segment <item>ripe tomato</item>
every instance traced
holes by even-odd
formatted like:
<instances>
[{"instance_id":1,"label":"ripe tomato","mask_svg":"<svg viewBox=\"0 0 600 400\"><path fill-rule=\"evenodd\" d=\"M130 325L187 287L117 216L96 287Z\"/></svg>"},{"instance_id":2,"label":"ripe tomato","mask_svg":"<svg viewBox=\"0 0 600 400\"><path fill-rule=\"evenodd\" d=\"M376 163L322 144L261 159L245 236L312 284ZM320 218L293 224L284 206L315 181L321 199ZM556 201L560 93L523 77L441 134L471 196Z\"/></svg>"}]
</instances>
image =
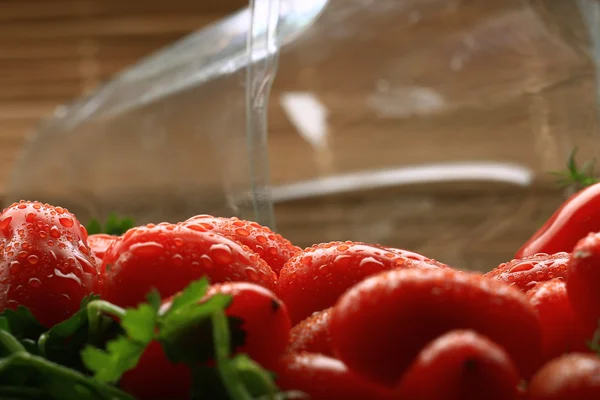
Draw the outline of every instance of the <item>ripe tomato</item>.
<instances>
[{"instance_id":1,"label":"ripe tomato","mask_svg":"<svg viewBox=\"0 0 600 400\"><path fill-rule=\"evenodd\" d=\"M96 258L98 265L101 265L102 260L108 249L118 238L118 236L105 234L94 234L89 236L87 241L91 251L92 255Z\"/></svg>"},{"instance_id":2,"label":"ripe tomato","mask_svg":"<svg viewBox=\"0 0 600 400\"><path fill-rule=\"evenodd\" d=\"M265 226L262 226L255 222L241 220L235 217L228 218L220 217L215 217L208 215L201 215L190 218L182 224L189 228L202 231L213 231L247 246L261 257L273 270L278 275L280 270L290 257L297 252L302 250L298 247L293 245L290 241L275 233Z\"/></svg>"},{"instance_id":3,"label":"ripe tomato","mask_svg":"<svg viewBox=\"0 0 600 400\"><path fill-rule=\"evenodd\" d=\"M517 386L519 382L519 375L513 362L502 348L488 339L472 331L451 331L434 340L423 349L403 377L399 386L395 391L395 397L399 400L513 400L517 397Z\"/></svg>"},{"instance_id":4,"label":"ripe tomato","mask_svg":"<svg viewBox=\"0 0 600 400\"><path fill-rule=\"evenodd\" d=\"M49 327L69 317L79 309L81 300L86 296L96 291L98 278L98 268L87 244L87 232L74 215L62 208L36 202L21 201L6 208L0 215L0 310L15 309L20 305L27 307L42 325Z\"/></svg>"},{"instance_id":5,"label":"ripe tomato","mask_svg":"<svg viewBox=\"0 0 600 400\"><path fill-rule=\"evenodd\" d=\"M600 320L600 292L597 285L600 284L600 233L592 233L578 242L573 251L571 259L568 265L567 292L574 311L588 329L596 329Z\"/></svg>"},{"instance_id":6,"label":"ripe tomato","mask_svg":"<svg viewBox=\"0 0 600 400\"><path fill-rule=\"evenodd\" d=\"M600 183L589 186L576 193L563 203L547 221L518 251L515 258L521 258L539 253L546 253L551 254L561 252L571 252L579 240L592 232L600 232Z\"/></svg>"},{"instance_id":7,"label":"ripe tomato","mask_svg":"<svg viewBox=\"0 0 600 400\"><path fill-rule=\"evenodd\" d=\"M584 328L574 313L568 297L566 283L563 279L556 278L549 281L539 283L527 292L527 297L538 313L542 329L542 352L544 361L548 361L567 352L578 351L583 352L587 351L586 341L592 337L594 331Z\"/></svg>"},{"instance_id":8,"label":"ripe tomato","mask_svg":"<svg viewBox=\"0 0 600 400\"><path fill-rule=\"evenodd\" d=\"M332 308L328 308L319 312L315 313L292 328L290 335L290 339L287 351L293 353L298 353L305 352L322 354L333 357L333 351L331 343L331 339L329 329L329 324Z\"/></svg>"},{"instance_id":9,"label":"ripe tomato","mask_svg":"<svg viewBox=\"0 0 600 400\"><path fill-rule=\"evenodd\" d=\"M276 275L262 259L248 248L215 233L195 231L178 225L164 223L157 225L151 225L131 229L115 241L105 255L101 269L102 277L102 297L122 307L134 306L145 300L145 296L152 288L156 288L163 297L168 297L183 289L192 281L206 276L214 283L229 281L243 281L254 282L275 292L277 285Z\"/></svg>"},{"instance_id":10,"label":"ripe tomato","mask_svg":"<svg viewBox=\"0 0 600 400\"><path fill-rule=\"evenodd\" d=\"M555 359L544 365L531 380L528 387L528 400L591 400L600 399L600 361L597 356L588 354L575 353L571 353Z\"/></svg>"},{"instance_id":11,"label":"ripe tomato","mask_svg":"<svg viewBox=\"0 0 600 400\"><path fill-rule=\"evenodd\" d=\"M303 353L299 354L291 353L282 357L279 366L274 370L277 375L276 383L283 390L298 390L308 394L311 400L383 400L391 398L391 392L352 373L341 361L319 354Z\"/></svg>"},{"instance_id":12,"label":"ripe tomato","mask_svg":"<svg viewBox=\"0 0 600 400\"><path fill-rule=\"evenodd\" d=\"M486 336L503 347L515 362L524 378L532 375L539 364L541 354L541 329L538 315L522 292L505 284L484 278L482 275L446 269L434 269L428 270L409 268L384 272L366 279L347 291L334 306L329 325L333 347L336 355L351 369L366 377L390 387L397 385L401 376L426 344L448 331L459 329L469 329Z\"/></svg>"},{"instance_id":13,"label":"ripe tomato","mask_svg":"<svg viewBox=\"0 0 600 400\"><path fill-rule=\"evenodd\" d=\"M293 323L297 323L309 316L314 312L333 306L340 295L351 286L365 278L376 273L394 268L413 267L439 269L438 265L409 257L379 246L353 242L332 242L314 246L294 255L285 265L280 272L279 281L279 289L281 297L288 307Z\"/></svg>"},{"instance_id":14,"label":"ripe tomato","mask_svg":"<svg viewBox=\"0 0 600 400\"><path fill-rule=\"evenodd\" d=\"M514 286L525 292L533 287L535 284L555 278L566 278L567 274L567 267L570 257L569 253L562 252L554 254L537 254L519 259L515 259L501 265L484 275L488 278L497 280Z\"/></svg>"}]
</instances>

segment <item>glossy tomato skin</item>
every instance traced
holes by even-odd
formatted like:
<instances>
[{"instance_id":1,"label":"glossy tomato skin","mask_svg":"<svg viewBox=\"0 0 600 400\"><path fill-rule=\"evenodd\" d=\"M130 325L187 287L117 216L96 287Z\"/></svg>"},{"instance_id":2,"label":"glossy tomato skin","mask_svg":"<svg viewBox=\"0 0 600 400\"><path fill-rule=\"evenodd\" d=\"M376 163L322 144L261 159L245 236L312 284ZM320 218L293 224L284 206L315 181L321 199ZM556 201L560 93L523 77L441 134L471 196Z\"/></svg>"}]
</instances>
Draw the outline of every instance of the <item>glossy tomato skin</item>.
<instances>
[{"instance_id":1,"label":"glossy tomato skin","mask_svg":"<svg viewBox=\"0 0 600 400\"><path fill-rule=\"evenodd\" d=\"M528 387L528 400L591 400L600 399L600 361L597 356L589 354L574 353L570 353L555 359L544 365L531 380Z\"/></svg>"},{"instance_id":2,"label":"glossy tomato skin","mask_svg":"<svg viewBox=\"0 0 600 400\"><path fill-rule=\"evenodd\" d=\"M332 310L331 307L314 314L299 323L292 328L288 347L287 351L293 353L299 353L304 352L321 354L334 357L329 328L329 323Z\"/></svg>"},{"instance_id":3,"label":"glossy tomato skin","mask_svg":"<svg viewBox=\"0 0 600 400\"><path fill-rule=\"evenodd\" d=\"M277 278L271 268L255 253L248 248L213 232L200 232L178 225L163 223L156 225L151 225L131 229L113 243L105 255L101 269L102 279L101 295L105 299L122 307L130 307L144 301L147 294L152 288L156 288L163 298L171 296L183 289L192 281L205 276L213 283L232 281L246 281L256 283L273 291L277 289Z\"/></svg>"},{"instance_id":4,"label":"glossy tomato skin","mask_svg":"<svg viewBox=\"0 0 600 400\"><path fill-rule=\"evenodd\" d=\"M544 254L542 253L524 257L520 259L514 259L506 263L501 264L496 268L484 274L487 278L496 280L516 287L525 292L530 289L539 282L547 281L556 278L566 279L567 275L567 267L571 254L564 252L553 254Z\"/></svg>"},{"instance_id":5,"label":"glossy tomato skin","mask_svg":"<svg viewBox=\"0 0 600 400\"><path fill-rule=\"evenodd\" d=\"M135 368L126 372L122 377L119 383L119 387L139 400L162 400L166 399L177 400L189 399L192 385L192 380L190 368L186 365L181 363L175 364L170 362L167 358L159 342L153 341L146 349Z\"/></svg>"},{"instance_id":6,"label":"glossy tomato skin","mask_svg":"<svg viewBox=\"0 0 600 400\"><path fill-rule=\"evenodd\" d=\"M489 338L504 348L519 368L522 376L529 377L539 365L541 354L541 329L538 315L522 292L505 284L487 279L480 275L447 269L428 270L409 268L384 272L366 279L347 291L339 300L334 307L329 325L333 347L336 355L351 369L368 378L390 387L397 386L401 376L426 344L448 331L460 329L473 330Z\"/></svg>"},{"instance_id":7,"label":"glossy tomato skin","mask_svg":"<svg viewBox=\"0 0 600 400\"><path fill-rule=\"evenodd\" d=\"M279 281L279 294L288 307L294 325L316 312L332 306L343 292L354 284L371 275L390 269L412 267L416 268L439 269L438 265L403 255L396 250L392 250L375 245L356 242L333 242L315 245L296 254L288 261L280 272Z\"/></svg>"},{"instance_id":8,"label":"glossy tomato skin","mask_svg":"<svg viewBox=\"0 0 600 400\"><path fill-rule=\"evenodd\" d=\"M94 234L88 236L88 244L90 248L92 254L95 258L98 265L101 265L104 257L108 249L119 237L115 235L101 234Z\"/></svg>"},{"instance_id":9,"label":"glossy tomato skin","mask_svg":"<svg viewBox=\"0 0 600 400\"><path fill-rule=\"evenodd\" d=\"M0 215L0 312L7 308L14 309L19 305L26 306L42 324L49 327L69 317L79 309L81 300L97 290L98 268L87 244L87 232L73 214L62 208L36 202L27 202L23 201L7 207Z\"/></svg>"},{"instance_id":10,"label":"glossy tomato skin","mask_svg":"<svg viewBox=\"0 0 600 400\"><path fill-rule=\"evenodd\" d=\"M587 327L594 330L598 326L600 319L600 290L598 290L600 282L600 233L592 233L587 236L578 242L573 251L568 267L567 290L571 304L576 314Z\"/></svg>"},{"instance_id":11,"label":"glossy tomato skin","mask_svg":"<svg viewBox=\"0 0 600 400\"><path fill-rule=\"evenodd\" d=\"M215 217L208 215L199 215L189 219L182 224L191 229L203 231L213 231L238 242L243 245L247 246L261 257L273 270L278 275L280 270L290 257L301 250L299 247L295 246L288 240L273 231L267 227L251 221L242 220L235 217Z\"/></svg>"},{"instance_id":12,"label":"glossy tomato skin","mask_svg":"<svg viewBox=\"0 0 600 400\"><path fill-rule=\"evenodd\" d=\"M519 382L519 374L513 362L502 348L488 339L472 331L462 331L458 330L446 333L433 341L422 350L403 377L398 388L394 392L397 400L515 400L517 396L517 386Z\"/></svg>"},{"instance_id":13,"label":"glossy tomato skin","mask_svg":"<svg viewBox=\"0 0 600 400\"><path fill-rule=\"evenodd\" d=\"M217 294L231 295L232 300L226 310L226 315L241 320L241 324L235 328L243 330L244 343L240 346L234 348L233 351L237 353L246 353L265 368L269 368L273 366L284 352L290 337L291 323L285 304L272 292L260 285L244 282L231 282L212 285L203 300L204 301ZM160 310L165 310L170 307L171 299L166 299Z\"/></svg>"},{"instance_id":14,"label":"glossy tomato skin","mask_svg":"<svg viewBox=\"0 0 600 400\"><path fill-rule=\"evenodd\" d=\"M391 391L383 388L354 374L340 361L320 354L304 353L289 353L282 357L278 367L274 370L277 375L276 383L283 390L298 390L308 394L311 400L331 400L335 399L354 400L386 400L391 399Z\"/></svg>"},{"instance_id":15,"label":"glossy tomato skin","mask_svg":"<svg viewBox=\"0 0 600 400\"><path fill-rule=\"evenodd\" d=\"M515 258L520 258L533 255L537 253L546 253L571 252L579 240L592 232L600 232L600 183L589 186L576 193L564 202L547 221L517 252Z\"/></svg>"},{"instance_id":16,"label":"glossy tomato skin","mask_svg":"<svg viewBox=\"0 0 600 400\"><path fill-rule=\"evenodd\" d=\"M584 352L588 351L586 343L593 335L593 330L585 329L575 314L568 298L566 283L562 278L556 278L551 280L537 284L527 292L528 299L538 313L542 329L542 350L544 363L567 352Z\"/></svg>"}]
</instances>

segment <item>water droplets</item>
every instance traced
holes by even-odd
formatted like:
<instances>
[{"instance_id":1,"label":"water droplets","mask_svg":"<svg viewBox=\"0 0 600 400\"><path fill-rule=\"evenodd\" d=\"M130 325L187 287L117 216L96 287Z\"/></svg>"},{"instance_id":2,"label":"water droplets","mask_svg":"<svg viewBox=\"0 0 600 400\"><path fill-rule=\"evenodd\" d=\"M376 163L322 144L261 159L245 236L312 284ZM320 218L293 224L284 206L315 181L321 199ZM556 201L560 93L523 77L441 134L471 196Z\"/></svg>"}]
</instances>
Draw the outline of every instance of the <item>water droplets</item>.
<instances>
[{"instance_id":1,"label":"water droplets","mask_svg":"<svg viewBox=\"0 0 600 400\"><path fill-rule=\"evenodd\" d=\"M36 213L32 212L27 212L25 215L25 221L29 223L33 223L35 219Z\"/></svg>"},{"instance_id":2,"label":"water droplets","mask_svg":"<svg viewBox=\"0 0 600 400\"><path fill-rule=\"evenodd\" d=\"M14 275L17 274L18 274L21 269L21 263L18 261L12 261L9 266L9 273Z\"/></svg>"},{"instance_id":3,"label":"water droplets","mask_svg":"<svg viewBox=\"0 0 600 400\"><path fill-rule=\"evenodd\" d=\"M510 269L511 274L512 273L519 272L523 272L531 270L534 266L534 264L525 262L526 263L521 263L516 265Z\"/></svg>"},{"instance_id":4,"label":"water droplets","mask_svg":"<svg viewBox=\"0 0 600 400\"><path fill-rule=\"evenodd\" d=\"M55 276L59 278L72 280L73 281L77 283L78 285L82 285L82 283L80 279L73 272L65 273L64 273L59 270L55 268L54 271Z\"/></svg>"},{"instance_id":5,"label":"water droplets","mask_svg":"<svg viewBox=\"0 0 600 400\"><path fill-rule=\"evenodd\" d=\"M209 256L205 254L200 257L200 262L201 262L205 269L212 269L214 265L213 266L213 261L210 256Z\"/></svg>"},{"instance_id":6,"label":"water droplets","mask_svg":"<svg viewBox=\"0 0 600 400\"><path fill-rule=\"evenodd\" d=\"M39 260L39 257L35 255L29 255L27 258L28 263L32 265L34 265L38 264Z\"/></svg>"},{"instance_id":7,"label":"water droplets","mask_svg":"<svg viewBox=\"0 0 600 400\"><path fill-rule=\"evenodd\" d=\"M184 257L180 254L176 254L172 256L172 260L173 264L177 266L181 266L184 262Z\"/></svg>"},{"instance_id":8,"label":"water droplets","mask_svg":"<svg viewBox=\"0 0 600 400\"><path fill-rule=\"evenodd\" d=\"M247 229L243 228L238 228L234 230L238 235L246 237L250 235L250 233Z\"/></svg>"},{"instance_id":9,"label":"water droplets","mask_svg":"<svg viewBox=\"0 0 600 400\"><path fill-rule=\"evenodd\" d=\"M42 283L40 279L36 278L32 278L28 280L28 285L33 288L37 288L41 287Z\"/></svg>"},{"instance_id":10,"label":"water droplets","mask_svg":"<svg viewBox=\"0 0 600 400\"><path fill-rule=\"evenodd\" d=\"M231 248L226 244L212 244L209 250L210 255L213 260L218 263L225 264L231 263L233 261L233 257Z\"/></svg>"},{"instance_id":11,"label":"water droplets","mask_svg":"<svg viewBox=\"0 0 600 400\"><path fill-rule=\"evenodd\" d=\"M50 229L49 234L50 232L50 236L56 239L60 238L61 234L59 228L55 226L52 226Z\"/></svg>"},{"instance_id":12,"label":"water droplets","mask_svg":"<svg viewBox=\"0 0 600 400\"><path fill-rule=\"evenodd\" d=\"M245 271L247 278L253 281L255 281L259 279L260 278L258 273L256 269L252 267L249 266L245 268Z\"/></svg>"},{"instance_id":13,"label":"water droplets","mask_svg":"<svg viewBox=\"0 0 600 400\"><path fill-rule=\"evenodd\" d=\"M66 217L60 217L59 220L59 222L63 227L68 228L73 227L74 223L73 219Z\"/></svg>"},{"instance_id":14,"label":"water droplets","mask_svg":"<svg viewBox=\"0 0 600 400\"><path fill-rule=\"evenodd\" d=\"M306 266L308 266L312 264L312 260L313 260L312 256L305 256L301 258L300 263Z\"/></svg>"},{"instance_id":15,"label":"water droplets","mask_svg":"<svg viewBox=\"0 0 600 400\"><path fill-rule=\"evenodd\" d=\"M5 231L10 227L10 224L12 220L12 217L8 216L0 221L0 230Z\"/></svg>"},{"instance_id":16,"label":"water droplets","mask_svg":"<svg viewBox=\"0 0 600 400\"><path fill-rule=\"evenodd\" d=\"M268 239L264 236L262 235L260 235L256 237L256 239L260 244L264 244L267 243Z\"/></svg>"},{"instance_id":17,"label":"water droplets","mask_svg":"<svg viewBox=\"0 0 600 400\"><path fill-rule=\"evenodd\" d=\"M164 246L159 243L155 242L148 242L142 243L135 244L130 247L130 251L136 255L136 256L147 257L157 256L163 254L165 249Z\"/></svg>"},{"instance_id":18,"label":"water droplets","mask_svg":"<svg viewBox=\"0 0 600 400\"><path fill-rule=\"evenodd\" d=\"M362 259L359 265L362 268L382 268L384 264L372 257L367 257L363 259Z\"/></svg>"},{"instance_id":19,"label":"water droplets","mask_svg":"<svg viewBox=\"0 0 600 400\"><path fill-rule=\"evenodd\" d=\"M184 245L184 240L181 238L177 237L173 239L173 242L176 247L180 247Z\"/></svg>"}]
</instances>

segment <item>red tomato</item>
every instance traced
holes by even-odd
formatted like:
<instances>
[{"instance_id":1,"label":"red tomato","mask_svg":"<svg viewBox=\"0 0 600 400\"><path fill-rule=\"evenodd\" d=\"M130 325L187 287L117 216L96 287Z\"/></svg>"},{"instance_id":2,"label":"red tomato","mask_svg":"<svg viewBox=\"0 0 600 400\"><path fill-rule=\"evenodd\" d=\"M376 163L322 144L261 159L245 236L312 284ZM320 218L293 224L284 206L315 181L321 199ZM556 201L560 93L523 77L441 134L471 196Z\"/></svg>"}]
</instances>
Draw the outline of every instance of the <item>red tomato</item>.
<instances>
[{"instance_id":1,"label":"red tomato","mask_svg":"<svg viewBox=\"0 0 600 400\"><path fill-rule=\"evenodd\" d=\"M528 400L595 400L600 399L600 361L597 356L588 354L573 353L564 355L551 361L541 368L531 380L528 387Z\"/></svg>"},{"instance_id":2,"label":"red tomato","mask_svg":"<svg viewBox=\"0 0 600 400\"><path fill-rule=\"evenodd\" d=\"M515 366L510 358L502 348L488 339L472 331L451 331L434 340L423 349L403 377L399 386L395 391L395 397L399 400L511 400L517 399L517 386L519 382L519 375Z\"/></svg>"},{"instance_id":3,"label":"red tomato","mask_svg":"<svg viewBox=\"0 0 600 400\"><path fill-rule=\"evenodd\" d=\"M283 390L299 390L309 395L311 400L370 400L391 399L391 392L352 373L341 361L319 354L303 353L299 354L291 353L282 357L279 367L275 371L277 375L276 383Z\"/></svg>"},{"instance_id":4,"label":"red tomato","mask_svg":"<svg viewBox=\"0 0 600 400\"><path fill-rule=\"evenodd\" d=\"M120 388L130 394L139 400L162 400L166 399L177 400L189 399L192 385L192 380L190 368L186 365L181 363L175 365L169 361L164 353L161 344L155 341L150 344L143 354L135 368L126 372L122 377L119 383Z\"/></svg>"},{"instance_id":5,"label":"red tomato","mask_svg":"<svg viewBox=\"0 0 600 400\"><path fill-rule=\"evenodd\" d=\"M247 246L261 257L273 270L278 275L280 270L290 257L297 252L302 250L298 247L293 245L290 241L275 233L265 226L262 226L255 222L241 220L235 217L228 218L220 217L215 217L208 215L200 215L191 218L184 222L183 225L196 230L205 231L209 230L220 234Z\"/></svg>"},{"instance_id":6,"label":"red tomato","mask_svg":"<svg viewBox=\"0 0 600 400\"><path fill-rule=\"evenodd\" d=\"M592 337L593 331L584 328L575 315L569 300L565 280L558 278L539 283L527 292L527 297L538 313L542 329L542 350L543 358L546 362L567 352L578 351L587 351L586 341Z\"/></svg>"},{"instance_id":7,"label":"red tomato","mask_svg":"<svg viewBox=\"0 0 600 400\"><path fill-rule=\"evenodd\" d=\"M79 310L81 300L96 290L98 278L98 268L87 244L87 232L73 214L62 208L36 202L21 201L6 208L0 215L0 311L7 309L15 309L20 305L27 307L40 322L48 328L66 319Z\"/></svg>"},{"instance_id":8,"label":"red tomato","mask_svg":"<svg viewBox=\"0 0 600 400\"><path fill-rule=\"evenodd\" d=\"M298 353L305 352L322 354L333 357L333 351L331 343L331 339L329 329L329 322L332 308L328 308L314 314L293 327L290 334L290 339L287 351L293 353Z\"/></svg>"},{"instance_id":9,"label":"red tomato","mask_svg":"<svg viewBox=\"0 0 600 400\"><path fill-rule=\"evenodd\" d=\"M227 316L241 319L241 324L235 329L241 329L243 333L243 343L234 349L235 352L246 353L257 362L268 368L274 364L285 350L290 337L291 322L285 305L274 293L263 287L255 284L243 282L231 282L212 285L206 295L205 300L216 294L224 294L232 296L232 301L225 312ZM171 306L171 299L167 299L162 306L163 311Z\"/></svg>"},{"instance_id":10,"label":"red tomato","mask_svg":"<svg viewBox=\"0 0 600 400\"><path fill-rule=\"evenodd\" d=\"M131 229L117 239L105 254L101 270L102 276L102 298L123 307L134 306L145 300L145 296L152 288L156 288L163 297L168 297L183 289L192 281L206 276L214 283L229 281L246 281L259 284L271 290L276 290L277 280L275 273L271 269L258 255L246 247L215 233L195 231L178 225L164 223L157 225L151 225Z\"/></svg>"},{"instance_id":11,"label":"red tomato","mask_svg":"<svg viewBox=\"0 0 600 400\"><path fill-rule=\"evenodd\" d=\"M567 267L570 257L569 253L562 252L550 255L546 254L538 254L520 259L515 259L501 265L484 275L488 278L497 280L517 287L524 292L532 288L535 284L555 278L566 278L567 274Z\"/></svg>"},{"instance_id":12,"label":"red tomato","mask_svg":"<svg viewBox=\"0 0 600 400\"><path fill-rule=\"evenodd\" d=\"M342 296L334 307L329 326L334 352L348 367L366 377L392 387L398 384L399 379L425 345L446 332L458 329L469 329L486 336L503 347L515 362L524 377L531 376L539 364L541 354L541 331L539 317L522 292L505 284L484 278L482 275L446 269L434 269L428 270L409 268L384 272L364 280L350 289Z\"/></svg>"},{"instance_id":13,"label":"red tomato","mask_svg":"<svg viewBox=\"0 0 600 400\"><path fill-rule=\"evenodd\" d=\"M593 233L582 239L574 248L571 259L568 265L567 292L572 306L576 314L589 329L594 329L598 326L600 319L600 290L598 290L600 283L600 233Z\"/></svg>"},{"instance_id":14,"label":"red tomato","mask_svg":"<svg viewBox=\"0 0 600 400\"><path fill-rule=\"evenodd\" d=\"M108 249L118 238L118 236L105 234L94 234L88 236L88 244L90 248L92 254L96 259L98 265L101 265L103 257Z\"/></svg>"},{"instance_id":15,"label":"red tomato","mask_svg":"<svg viewBox=\"0 0 600 400\"><path fill-rule=\"evenodd\" d=\"M589 186L573 195L560 206L550 218L518 251L515 258L521 258L539 253L546 253L551 254L561 252L571 252L579 240L592 232L600 232L600 183Z\"/></svg>"},{"instance_id":16,"label":"red tomato","mask_svg":"<svg viewBox=\"0 0 600 400\"><path fill-rule=\"evenodd\" d=\"M332 306L341 294L350 287L368 276L390 269L404 267L413 267L439 269L438 265L424 261L406 257L394 251L375 245L351 242L333 242L314 246L294 255L285 265L280 272L279 283L280 296L288 307L293 323L297 323L313 313Z\"/></svg>"}]
</instances>

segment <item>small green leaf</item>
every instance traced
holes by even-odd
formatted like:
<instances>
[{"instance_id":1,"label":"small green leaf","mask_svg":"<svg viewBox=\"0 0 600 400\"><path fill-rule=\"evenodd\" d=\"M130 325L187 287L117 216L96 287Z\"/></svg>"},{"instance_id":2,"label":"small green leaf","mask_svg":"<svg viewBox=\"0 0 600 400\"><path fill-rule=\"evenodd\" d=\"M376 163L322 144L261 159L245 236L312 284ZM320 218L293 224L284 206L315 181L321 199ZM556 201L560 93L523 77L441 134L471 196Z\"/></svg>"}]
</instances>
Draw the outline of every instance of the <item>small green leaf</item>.
<instances>
[{"instance_id":1,"label":"small green leaf","mask_svg":"<svg viewBox=\"0 0 600 400\"><path fill-rule=\"evenodd\" d=\"M205 295L209 286L209 281L205 277L199 280L191 283L181 292L173 298L171 305L168 310L164 313L163 317L166 318L171 314L178 312L183 308L198 303Z\"/></svg>"},{"instance_id":2,"label":"small green leaf","mask_svg":"<svg viewBox=\"0 0 600 400\"><path fill-rule=\"evenodd\" d=\"M137 342L132 341L124 336L120 337L108 343L106 351L101 350L91 346L87 346L81 353L82 360L87 368L94 373L94 378L102 382L111 383L117 382L124 373L136 366L146 346Z\"/></svg>"},{"instance_id":3,"label":"small green leaf","mask_svg":"<svg viewBox=\"0 0 600 400\"><path fill-rule=\"evenodd\" d=\"M148 344L153 339L156 325L157 310L153 308L150 304L142 304L136 309L127 309L125 315L120 323L130 339L135 341L140 342L144 345Z\"/></svg>"},{"instance_id":4,"label":"small green leaf","mask_svg":"<svg viewBox=\"0 0 600 400\"><path fill-rule=\"evenodd\" d=\"M134 220L130 218L119 218L115 213L111 213L107 218L106 222L103 227L101 222L97 219L93 218L90 220L86 226L86 228L89 234L98 234L102 233L112 235L121 235L127 231L135 226Z\"/></svg>"},{"instance_id":5,"label":"small green leaf","mask_svg":"<svg viewBox=\"0 0 600 400\"><path fill-rule=\"evenodd\" d=\"M36 319L26 307L18 306L16 311L7 308L4 312L0 313L0 317L4 317L7 321L10 328L10 332L19 339L31 339L35 340L46 330Z\"/></svg>"},{"instance_id":6,"label":"small green leaf","mask_svg":"<svg viewBox=\"0 0 600 400\"><path fill-rule=\"evenodd\" d=\"M154 289L149 292L147 296L146 296L148 304L154 309L157 314L159 310L162 302L160 294L157 289Z\"/></svg>"},{"instance_id":7,"label":"small green leaf","mask_svg":"<svg viewBox=\"0 0 600 400\"><path fill-rule=\"evenodd\" d=\"M272 396L279 391L278 390L273 377L269 372L261 368L262 367L247 356L243 354L239 354L231 360L238 373L238 374L244 385L253 397L262 396Z\"/></svg>"},{"instance_id":8,"label":"small green leaf","mask_svg":"<svg viewBox=\"0 0 600 400\"><path fill-rule=\"evenodd\" d=\"M86 226L86 229L89 235L104 233L102 231L102 227L100 221L94 218L90 220Z\"/></svg>"}]
</instances>

